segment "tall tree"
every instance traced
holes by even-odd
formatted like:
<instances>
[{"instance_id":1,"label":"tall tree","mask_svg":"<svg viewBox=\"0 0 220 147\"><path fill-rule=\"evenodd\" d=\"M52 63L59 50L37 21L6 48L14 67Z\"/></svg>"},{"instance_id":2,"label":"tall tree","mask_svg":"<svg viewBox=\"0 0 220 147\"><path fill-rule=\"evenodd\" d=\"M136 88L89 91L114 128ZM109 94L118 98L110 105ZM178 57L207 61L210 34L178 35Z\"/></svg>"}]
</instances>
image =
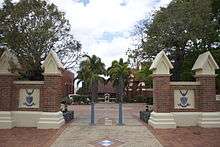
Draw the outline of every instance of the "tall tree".
<instances>
[{"instance_id":1,"label":"tall tree","mask_svg":"<svg viewBox=\"0 0 220 147\"><path fill-rule=\"evenodd\" d=\"M89 94L90 90L89 92L90 81L89 77L90 79L90 74L89 63L86 61L82 61L79 66L79 70L77 71L77 75L75 79L76 81L77 79L77 87L81 82L82 84L82 92L85 94Z\"/></svg>"},{"instance_id":2,"label":"tall tree","mask_svg":"<svg viewBox=\"0 0 220 147\"><path fill-rule=\"evenodd\" d=\"M97 96L98 86L98 81L103 81L104 79L99 75L103 75L107 72L105 70L105 66L102 62L100 58L94 55L90 57L91 56L86 55L83 57L86 57L86 60L83 60L80 64L78 72L77 70L77 75L76 79L78 79L78 83L82 82L85 89L89 90L88 92L92 94L92 97L96 97Z\"/></svg>"},{"instance_id":3,"label":"tall tree","mask_svg":"<svg viewBox=\"0 0 220 147\"><path fill-rule=\"evenodd\" d=\"M135 77L140 81L143 81L147 87L151 88L153 83L152 84L153 80L152 82L152 76L151 78L152 71L149 70L150 65L149 67L149 65L144 65L142 68L135 73Z\"/></svg>"},{"instance_id":4,"label":"tall tree","mask_svg":"<svg viewBox=\"0 0 220 147\"><path fill-rule=\"evenodd\" d=\"M211 50L216 48L220 46L219 41L219 32L217 28L219 24L215 21L212 8L213 0L172 0L167 8L162 8L154 13L152 22L148 21L144 24L142 30L145 35L141 39L141 45L139 49L135 53L143 58L152 60L152 59L159 51L164 50L168 53L169 57L172 61L174 66L173 72L174 80L180 80L181 67L182 67L185 56L194 51L204 52L206 50Z\"/></svg>"},{"instance_id":5,"label":"tall tree","mask_svg":"<svg viewBox=\"0 0 220 147\"><path fill-rule=\"evenodd\" d=\"M119 117L118 123L119 125L123 125L123 120L122 105L124 93L126 81L127 83L129 75L130 68L129 70L128 64L126 61L125 63L121 57L119 61L115 60L112 63L111 67L108 68L107 72L110 77L109 79L113 82L113 86L116 86L118 90L119 100Z\"/></svg>"},{"instance_id":6,"label":"tall tree","mask_svg":"<svg viewBox=\"0 0 220 147\"><path fill-rule=\"evenodd\" d=\"M78 41L74 39L73 35L70 33L71 29L69 22L65 17L64 13L59 11L57 7L53 4L48 3L43 0L22 0L13 4L11 0L5 0L1 9L0 7L0 47L5 47L7 48L18 57L18 59L24 70L24 74L30 79L42 79L41 73L42 71L41 67L41 63L46 57L47 53L51 50L56 51L59 57L67 68L71 68L80 56L81 45Z\"/></svg>"},{"instance_id":7,"label":"tall tree","mask_svg":"<svg viewBox=\"0 0 220 147\"><path fill-rule=\"evenodd\" d=\"M80 65L79 71L77 72L78 74L77 78L81 81L83 81L84 85L90 90L89 92L91 95L92 102L91 107L91 123L92 125L95 124L94 103L94 99L98 98L97 97L98 87L98 82L105 80L99 75L103 75L106 72L104 63L102 63L101 58L98 57L94 55L90 57L91 56L86 55L83 57L86 57L86 60L82 61Z\"/></svg>"},{"instance_id":8,"label":"tall tree","mask_svg":"<svg viewBox=\"0 0 220 147\"><path fill-rule=\"evenodd\" d=\"M115 86L119 91L118 90L120 98L122 98L122 95L123 97L125 87L128 81L130 70L128 66L128 63L123 61L122 57L119 61L115 60L112 63L111 68L110 66L107 70L108 75L110 76L109 80L113 82L113 86ZM121 99L120 101L122 101Z\"/></svg>"}]
</instances>

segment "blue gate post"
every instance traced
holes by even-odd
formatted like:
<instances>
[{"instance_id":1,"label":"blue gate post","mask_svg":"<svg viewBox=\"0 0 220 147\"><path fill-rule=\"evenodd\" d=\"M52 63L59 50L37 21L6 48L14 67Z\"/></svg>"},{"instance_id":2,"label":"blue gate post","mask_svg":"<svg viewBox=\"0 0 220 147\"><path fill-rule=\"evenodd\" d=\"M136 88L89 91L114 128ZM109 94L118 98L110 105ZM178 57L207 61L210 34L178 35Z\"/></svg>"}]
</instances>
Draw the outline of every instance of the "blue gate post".
<instances>
[{"instance_id":1,"label":"blue gate post","mask_svg":"<svg viewBox=\"0 0 220 147\"><path fill-rule=\"evenodd\" d=\"M95 125L95 109L94 111L95 107L94 109L95 105L94 107L95 103L94 105L94 99L91 104L91 125Z\"/></svg>"},{"instance_id":2,"label":"blue gate post","mask_svg":"<svg viewBox=\"0 0 220 147\"><path fill-rule=\"evenodd\" d=\"M124 85L122 76L120 76L119 81L119 85L120 93L119 91L120 96L119 94L120 98L119 103L119 116L118 125L123 125L123 112L122 107L123 99L123 95Z\"/></svg>"},{"instance_id":3,"label":"blue gate post","mask_svg":"<svg viewBox=\"0 0 220 147\"><path fill-rule=\"evenodd\" d=\"M119 120L118 125L123 125L123 115L122 106L122 102L119 102Z\"/></svg>"}]
</instances>

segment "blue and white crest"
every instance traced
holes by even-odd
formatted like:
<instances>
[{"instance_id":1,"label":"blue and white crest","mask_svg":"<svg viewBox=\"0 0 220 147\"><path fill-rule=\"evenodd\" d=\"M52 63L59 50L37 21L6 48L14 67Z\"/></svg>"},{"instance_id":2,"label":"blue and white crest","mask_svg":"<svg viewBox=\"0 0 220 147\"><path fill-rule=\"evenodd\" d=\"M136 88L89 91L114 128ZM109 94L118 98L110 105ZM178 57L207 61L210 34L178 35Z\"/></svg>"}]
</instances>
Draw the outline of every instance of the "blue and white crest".
<instances>
[{"instance_id":1,"label":"blue and white crest","mask_svg":"<svg viewBox=\"0 0 220 147\"><path fill-rule=\"evenodd\" d=\"M31 90L33 91L28 91L28 89L25 89L26 91L27 96L25 98L26 102L23 104L27 106L32 106L36 104L33 102L33 98L32 94L34 93L34 89Z\"/></svg>"},{"instance_id":2,"label":"blue and white crest","mask_svg":"<svg viewBox=\"0 0 220 147\"><path fill-rule=\"evenodd\" d=\"M184 107L184 108L190 105L188 102L188 97L186 96L188 92L188 90L185 91L187 92L182 92L180 89L179 91L181 95L180 100L180 104L179 102L178 106Z\"/></svg>"}]
</instances>

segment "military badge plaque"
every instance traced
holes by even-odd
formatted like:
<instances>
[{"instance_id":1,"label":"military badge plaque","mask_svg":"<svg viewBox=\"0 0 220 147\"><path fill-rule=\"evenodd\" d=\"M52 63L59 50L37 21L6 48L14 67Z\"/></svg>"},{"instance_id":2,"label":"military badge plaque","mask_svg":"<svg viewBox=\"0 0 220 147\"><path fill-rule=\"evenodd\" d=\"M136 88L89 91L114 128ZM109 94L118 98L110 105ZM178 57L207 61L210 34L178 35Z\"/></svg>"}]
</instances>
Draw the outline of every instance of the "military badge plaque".
<instances>
[{"instance_id":1,"label":"military badge plaque","mask_svg":"<svg viewBox=\"0 0 220 147\"><path fill-rule=\"evenodd\" d=\"M39 108L39 102L40 94L40 90L38 89L33 89L29 88L31 89L20 89L19 98L19 108Z\"/></svg>"},{"instance_id":2,"label":"military badge plaque","mask_svg":"<svg viewBox=\"0 0 220 147\"><path fill-rule=\"evenodd\" d=\"M194 90L182 89L177 89L179 90L174 90L174 108L179 109L187 109L191 108L190 109L194 108Z\"/></svg>"}]
</instances>

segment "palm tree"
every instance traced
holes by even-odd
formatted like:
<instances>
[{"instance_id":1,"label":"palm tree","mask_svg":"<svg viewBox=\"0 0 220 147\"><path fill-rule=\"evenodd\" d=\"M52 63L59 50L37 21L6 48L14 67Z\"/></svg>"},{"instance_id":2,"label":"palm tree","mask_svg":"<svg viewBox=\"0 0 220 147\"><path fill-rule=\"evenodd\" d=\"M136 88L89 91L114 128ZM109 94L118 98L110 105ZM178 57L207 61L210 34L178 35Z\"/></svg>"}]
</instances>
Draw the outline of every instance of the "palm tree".
<instances>
[{"instance_id":1,"label":"palm tree","mask_svg":"<svg viewBox=\"0 0 220 147\"><path fill-rule=\"evenodd\" d=\"M94 99L97 98L98 87L98 83L99 81L103 81L103 78L99 75L102 75L106 73L105 66L104 62L103 64L100 58L94 55L90 56L86 55L83 56L86 57L86 60L82 61L80 64L79 71L77 72L78 74L77 78L79 79L78 83L81 82L83 82L87 89L88 87L89 91L90 95L91 93L91 101L92 99L91 108L91 123L92 125L95 124L95 119L94 114L95 116L94 109Z\"/></svg>"},{"instance_id":2,"label":"palm tree","mask_svg":"<svg viewBox=\"0 0 220 147\"><path fill-rule=\"evenodd\" d=\"M151 78L152 71L150 70L149 69L150 66L148 65L144 65L146 66L143 66L140 70L135 73L135 78L136 76L138 80L144 82L146 86L151 87L152 87L152 83L153 85L152 80L152 76Z\"/></svg>"},{"instance_id":3,"label":"palm tree","mask_svg":"<svg viewBox=\"0 0 220 147\"><path fill-rule=\"evenodd\" d=\"M122 58L121 57L119 61L114 60L112 63L111 67L108 68L107 72L110 77L109 80L113 82L113 86L118 88L115 88L119 90L117 92L119 95L119 125L121 125L123 124L122 113L122 104L124 93L125 86L127 83L130 71L130 69L127 62L124 62Z\"/></svg>"},{"instance_id":4,"label":"palm tree","mask_svg":"<svg viewBox=\"0 0 220 147\"><path fill-rule=\"evenodd\" d=\"M90 79L89 81L90 77L89 76L90 70L86 60L85 60L81 62L79 68L78 72L77 70L77 75L75 79L76 80L77 78L78 82L77 80L77 87L81 82L83 87L83 92L85 93L89 93L89 83Z\"/></svg>"}]
</instances>

